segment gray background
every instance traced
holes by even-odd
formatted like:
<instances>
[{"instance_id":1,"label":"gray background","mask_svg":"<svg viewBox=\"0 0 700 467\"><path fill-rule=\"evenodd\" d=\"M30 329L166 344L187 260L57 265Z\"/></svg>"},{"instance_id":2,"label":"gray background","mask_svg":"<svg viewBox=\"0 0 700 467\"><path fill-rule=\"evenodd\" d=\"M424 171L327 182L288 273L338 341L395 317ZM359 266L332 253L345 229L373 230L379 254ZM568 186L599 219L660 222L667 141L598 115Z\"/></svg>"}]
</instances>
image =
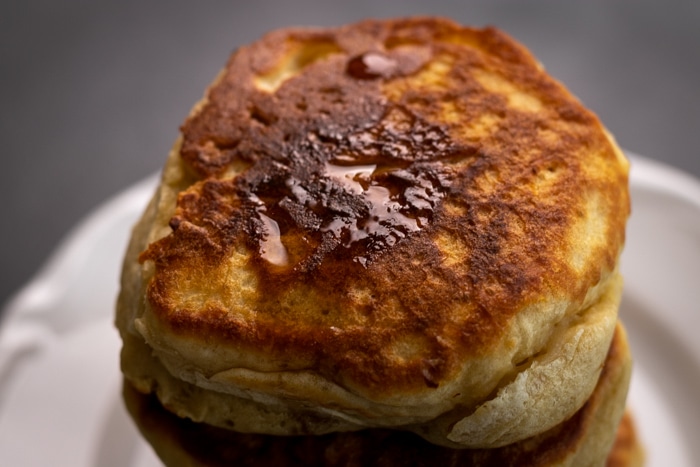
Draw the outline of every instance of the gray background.
<instances>
[{"instance_id":1,"label":"gray background","mask_svg":"<svg viewBox=\"0 0 700 467\"><path fill-rule=\"evenodd\" d=\"M624 148L654 158L700 177L700 157L696 138L700 128L700 1L527 1L521 0L478 2L349 0L342 2L318 1L234 1L65 0L2 0L0 10L0 141L1 160L0 205L0 304L27 281L74 224L112 195L159 169L186 114L236 46L254 40L270 29L290 25L335 25L364 18L438 13L472 25L496 25L528 46L554 76L561 80L602 118Z\"/></svg>"}]
</instances>

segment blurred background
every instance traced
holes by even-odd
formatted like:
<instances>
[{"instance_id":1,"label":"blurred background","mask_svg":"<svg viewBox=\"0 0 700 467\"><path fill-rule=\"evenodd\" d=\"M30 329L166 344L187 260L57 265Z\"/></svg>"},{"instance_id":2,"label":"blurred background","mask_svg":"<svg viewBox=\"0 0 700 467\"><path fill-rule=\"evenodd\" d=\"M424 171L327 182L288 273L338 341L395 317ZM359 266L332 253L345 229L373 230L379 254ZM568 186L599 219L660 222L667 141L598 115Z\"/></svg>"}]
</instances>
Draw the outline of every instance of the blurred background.
<instances>
[{"instance_id":1,"label":"blurred background","mask_svg":"<svg viewBox=\"0 0 700 467\"><path fill-rule=\"evenodd\" d=\"M255 40L269 29L292 25L336 25L365 18L427 14L444 15L468 25L496 25L529 47L550 72L599 115L625 149L665 163L700 177L700 157L696 138L700 128L700 3L691 0L583 1L400 1L358 0L335 2L316 0L294 1L259 0L243 2L223 1L79 0L2 0L0 8L0 144L1 158L0 207L0 306L32 276L73 226L107 199L160 168L185 116L236 46Z\"/></svg>"}]
</instances>

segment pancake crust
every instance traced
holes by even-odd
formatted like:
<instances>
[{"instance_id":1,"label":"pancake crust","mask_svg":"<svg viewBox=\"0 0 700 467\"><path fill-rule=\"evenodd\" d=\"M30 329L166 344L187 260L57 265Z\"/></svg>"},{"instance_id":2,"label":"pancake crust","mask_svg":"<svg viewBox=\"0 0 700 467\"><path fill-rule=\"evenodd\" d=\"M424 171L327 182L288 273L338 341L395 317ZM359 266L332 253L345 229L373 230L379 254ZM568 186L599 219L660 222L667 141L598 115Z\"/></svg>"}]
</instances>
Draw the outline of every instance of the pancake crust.
<instances>
[{"instance_id":1,"label":"pancake crust","mask_svg":"<svg viewBox=\"0 0 700 467\"><path fill-rule=\"evenodd\" d=\"M465 28L446 20L420 18L365 22L333 29L289 29L277 31L237 51L185 123L164 170L162 183L135 234L125 265L117 322L123 334L141 338L175 378L216 393L309 408L319 416L355 426L422 424L456 412L468 416L558 341L612 285L628 215L627 162L597 118L548 75L524 48L498 30ZM541 415L549 428L574 413L590 393L606 352L602 350L593 358L579 360L535 396L552 412ZM590 349L606 349L614 329L614 310L587 326ZM442 429L435 441L466 446L475 438ZM488 447L513 441L488 435L474 446Z\"/></svg>"},{"instance_id":2,"label":"pancake crust","mask_svg":"<svg viewBox=\"0 0 700 467\"><path fill-rule=\"evenodd\" d=\"M163 409L156 398L142 395L125 382L124 393L127 406L138 427L166 465L215 466L221 465L288 466L424 466L443 465L476 467L516 465L539 466L570 466L603 465L607 459L607 466L630 467L639 465L638 458L629 454L640 449L633 435L631 420L626 416L621 422L630 375L631 361L624 329L619 325L595 391L584 406L570 419L544 434L501 448L481 450L453 449L433 445L408 432L376 429L316 436L279 436L243 434L181 419Z\"/></svg>"}]
</instances>

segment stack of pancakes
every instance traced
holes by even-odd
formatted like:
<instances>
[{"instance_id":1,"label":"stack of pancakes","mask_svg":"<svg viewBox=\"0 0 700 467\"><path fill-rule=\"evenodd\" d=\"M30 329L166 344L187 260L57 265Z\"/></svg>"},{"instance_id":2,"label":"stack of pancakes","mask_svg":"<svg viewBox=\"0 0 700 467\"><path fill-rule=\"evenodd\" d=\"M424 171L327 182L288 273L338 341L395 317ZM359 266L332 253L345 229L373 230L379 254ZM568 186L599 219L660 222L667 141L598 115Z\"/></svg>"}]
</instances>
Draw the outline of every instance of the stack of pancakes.
<instances>
[{"instance_id":1,"label":"stack of pancakes","mask_svg":"<svg viewBox=\"0 0 700 467\"><path fill-rule=\"evenodd\" d=\"M546 73L526 49L495 29L470 29L439 18L367 21L335 29L284 29L237 50L188 118L164 168L161 184L134 231L125 260L116 321L124 343L121 357L127 407L164 462L175 465L597 465L608 459L624 409L631 364L626 336L617 316L622 287L618 266L629 210L628 163L598 119Z\"/></svg>"}]
</instances>

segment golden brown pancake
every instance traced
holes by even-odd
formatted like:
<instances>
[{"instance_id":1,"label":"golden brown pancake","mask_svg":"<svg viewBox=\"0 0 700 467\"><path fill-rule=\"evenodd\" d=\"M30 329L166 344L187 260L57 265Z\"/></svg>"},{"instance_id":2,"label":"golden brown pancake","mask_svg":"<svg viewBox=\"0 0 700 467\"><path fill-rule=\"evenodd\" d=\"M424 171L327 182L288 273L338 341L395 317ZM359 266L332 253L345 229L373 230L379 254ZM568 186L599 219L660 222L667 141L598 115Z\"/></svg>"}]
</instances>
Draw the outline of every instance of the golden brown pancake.
<instances>
[{"instance_id":1,"label":"golden brown pancake","mask_svg":"<svg viewBox=\"0 0 700 467\"><path fill-rule=\"evenodd\" d=\"M407 427L438 444L477 448L504 446L551 429L577 412L593 391L614 329L621 286L616 270L629 209L626 160L598 119L552 78L522 46L494 28L470 29L437 18L367 21L334 29L282 29L236 51L184 125L164 170L161 185L133 235L124 268L117 322L126 343L121 365L128 380L142 390L179 395L166 404L182 416L242 431L277 434L320 433L376 427ZM173 385L139 369L151 353Z\"/></svg>"},{"instance_id":2,"label":"golden brown pancake","mask_svg":"<svg viewBox=\"0 0 700 467\"><path fill-rule=\"evenodd\" d=\"M607 457L607 466L631 467L639 465L638 458L629 454L640 450L629 415L620 420L623 414L631 367L630 355L624 329L619 325L595 391L583 407L571 418L545 433L501 448L476 450L447 448L431 444L412 433L397 430L375 429L315 436L277 436L239 433L179 418L163 408L155 397L141 394L126 383L124 393L128 408L138 427L167 466L221 466L228 465L247 466L433 466L437 465L464 466L541 466L564 465L570 466L603 465Z\"/></svg>"}]
</instances>

